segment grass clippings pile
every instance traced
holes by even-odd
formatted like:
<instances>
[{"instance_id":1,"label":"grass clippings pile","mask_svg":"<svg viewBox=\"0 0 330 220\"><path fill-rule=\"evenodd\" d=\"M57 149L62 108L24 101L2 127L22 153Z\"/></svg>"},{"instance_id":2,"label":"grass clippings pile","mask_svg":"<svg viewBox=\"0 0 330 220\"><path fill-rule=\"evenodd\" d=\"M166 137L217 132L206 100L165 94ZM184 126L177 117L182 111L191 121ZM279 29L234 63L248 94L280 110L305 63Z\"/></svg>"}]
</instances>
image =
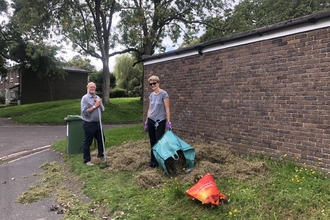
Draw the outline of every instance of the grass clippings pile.
<instances>
[{"instance_id":1,"label":"grass clippings pile","mask_svg":"<svg viewBox=\"0 0 330 220\"><path fill-rule=\"evenodd\" d=\"M242 180L246 180L258 176L264 176L268 171L268 166L264 163L255 161L251 162L238 157L227 147L207 144L196 143L196 144L191 145L195 150L196 155L195 158L194 168L190 173L186 173L182 169L184 159L165 163L167 167L179 182L183 183L188 182L195 182L202 176L208 173L212 174L214 178L234 178ZM132 142L126 142L121 145L107 149L106 153L109 158L109 166L107 169L114 171L126 171L135 172L135 178L138 185L145 188L160 187L162 183L168 181L169 176L167 176L161 167L152 170L148 170L151 148L150 150L149 140L145 139L144 140ZM183 154L179 152L179 156L183 157Z\"/></svg>"},{"instance_id":2,"label":"grass clippings pile","mask_svg":"<svg viewBox=\"0 0 330 220\"><path fill-rule=\"evenodd\" d=\"M176 155L165 160L165 165L168 172L170 176L176 176L185 173L185 169L186 171L188 168L186 159L182 150L178 150Z\"/></svg>"}]
</instances>

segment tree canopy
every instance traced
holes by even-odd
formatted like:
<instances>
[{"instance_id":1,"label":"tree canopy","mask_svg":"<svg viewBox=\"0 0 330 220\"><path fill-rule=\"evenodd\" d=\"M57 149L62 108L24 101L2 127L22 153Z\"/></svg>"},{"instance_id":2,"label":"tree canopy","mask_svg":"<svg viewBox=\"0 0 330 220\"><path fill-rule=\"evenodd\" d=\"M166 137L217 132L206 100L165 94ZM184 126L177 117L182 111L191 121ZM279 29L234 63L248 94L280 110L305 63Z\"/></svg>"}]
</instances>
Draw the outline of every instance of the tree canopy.
<instances>
[{"instance_id":1,"label":"tree canopy","mask_svg":"<svg viewBox=\"0 0 330 220\"><path fill-rule=\"evenodd\" d=\"M214 27L207 27L205 33L200 37L200 42L203 42L246 31L265 26L288 20L330 9L330 3L326 0L299 0L295 1L279 0L243 0L232 9L227 10L222 19L215 18L210 21Z\"/></svg>"},{"instance_id":2,"label":"tree canopy","mask_svg":"<svg viewBox=\"0 0 330 220\"><path fill-rule=\"evenodd\" d=\"M167 37L171 38L175 43L181 36L187 39L191 38L192 34L196 34L206 25L205 18L215 16L222 13L223 9L229 0L206 0L202 1L192 0L156 0L152 1L146 0L135 1L125 0L87 0L83 1L79 0L18 0L14 2L14 19L20 26L20 32L37 42L46 37L50 38L55 33L59 33L64 39L72 42L75 48L79 48L81 52L102 60L103 66L103 99L104 103L109 103L109 90L110 86L109 79L109 57L112 56L129 52L133 52L138 60L144 55L152 55L156 50L164 51L164 47L161 42ZM114 26L113 24L114 19L118 20Z\"/></svg>"},{"instance_id":3,"label":"tree canopy","mask_svg":"<svg viewBox=\"0 0 330 220\"><path fill-rule=\"evenodd\" d=\"M117 87L121 88L126 90L128 96L141 96L142 94L142 82L143 70L142 65L141 63L134 65L135 62L136 64L136 58L130 55L126 54L116 58L116 63L114 71L114 74L116 78L117 82Z\"/></svg>"},{"instance_id":4,"label":"tree canopy","mask_svg":"<svg viewBox=\"0 0 330 220\"><path fill-rule=\"evenodd\" d=\"M119 42L127 48L134 48L138 59L142 57L142 55L153 55L157 49L160 52L167 50L162 43L165 38L169 38L175 45L179 39L184 39L185 43L195 39L195 36L206 27L210 25L210 18L221 16L225 9L229 7L233 0L206 0L202 1L196 0L156 0L152 1L146 0L135 1L125 0L121 0L121 7L119 29L120 37Z\"/></svg>"},{"instance_id":5,"label":"tree canopy","mask_svg":"<svg viewBox=\"0 0 330 220\"><path fill-rule=\"evenodd\" d=\"M76 55L72 57L72 59L67 62L67 65L81 68L92 71L96 70L95 66L90 63L92 62L88 59L84 58L83 57L79 55Z\"/></svg>"},{"instance_id":6,"label":"tree canopy","mask_svg":"<svg viewBox=\"0 0 330 220\"><path fill-rule=\"evenodd\" d=\"M28 40L24 39L21 33L17 31L17 26L10 22L6 24L2 24L1 31L1 38L0 42L1 52L1 57L5 59L2 60L10 60L20 66L23 70L35 72L39 78L44 78L49 79L54 77L58 77L62 78L65 76L66 72L62 70L63 60L56 56L59 50L59 47L46 45L42 41L38 44ZM3 64L2 67L6 70L6 65Z\"/></svg>"},{"instance_id":7,"label":"tree canopy","mask_svg":"<svg viewBox=\"0 0 330 220\"><path fill-rule=\"evenodd\" d=\"M6 60L5 54L6 48L6 44L5 37L3 32L3 28L4 24L0 24L0 76L3 75L5 76L7 73L7 69L5 68ZM6 12L7 10L7 4L5 0L0 0L0 16Z\"/></svg>"},{"instance_id":8,"label":"tree canopy","mask_svg":"<svg viewBox=\"0 0 330 220\"><path fill-rule=\"evenodd\" d=\"M115 0L111 1L96 0L94 1L87 0L83 1L77 0L18 0L14 2L13 7L15 9L13 19L19 26L19 31L30 39L38 42L44 39L54 39L54 35L56 35L55 39L71 42L74 48L82 54L86 54L102 60L103 66L103 100L105 104L109 103L110 76L109 69L109 57L110 49L114 47L115 37L112 33L112 21L114 13L120 9Z\"/></svg>"}]
</instances>

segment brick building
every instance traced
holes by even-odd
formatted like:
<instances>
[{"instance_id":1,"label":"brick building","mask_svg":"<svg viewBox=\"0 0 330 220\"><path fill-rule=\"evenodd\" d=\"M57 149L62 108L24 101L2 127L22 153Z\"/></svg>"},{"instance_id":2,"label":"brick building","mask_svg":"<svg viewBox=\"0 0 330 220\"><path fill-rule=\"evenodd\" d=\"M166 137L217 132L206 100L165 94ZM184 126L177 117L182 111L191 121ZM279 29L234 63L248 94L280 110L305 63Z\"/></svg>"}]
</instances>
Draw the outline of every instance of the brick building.
<instances>
[{"instance_id":1,"label":"brick building","mask_svg":"<svg viewBox=\"0 0 330 220\"><path fill-rule=\"evenodd\" d=\"M287 154L298 159L301 163L324 168L330 168L330 11L324 12L280 23L231 36L172 51L143 58L144 68L144 119L148 105L148 96L151 91L146 80L152 75L160 76L161 87L169 93L171 110L171 121L173 125L174 132L184 139L202 141L229 146L237 152L245 154L262 154L277 157Z\"/></svg>"},{"instance_id":2,"label":"brick building","mask_svg":"<svg viewBox=\"0 0 330 220\"><path fill-rule=\"evenodd\" d=\"M35 73L26 73L21 69L17 66L9 69L7 77L0 77L0 95L4 96L7 104L27 104L32 103L70 99L80 99L86 92L86 87L88 78L88 74L91 72L84 69L73 67L65 67L64 69L67 73L64 79L56 77L49 81L44 78L39 79Z\"/></svg>"}]
</instances>

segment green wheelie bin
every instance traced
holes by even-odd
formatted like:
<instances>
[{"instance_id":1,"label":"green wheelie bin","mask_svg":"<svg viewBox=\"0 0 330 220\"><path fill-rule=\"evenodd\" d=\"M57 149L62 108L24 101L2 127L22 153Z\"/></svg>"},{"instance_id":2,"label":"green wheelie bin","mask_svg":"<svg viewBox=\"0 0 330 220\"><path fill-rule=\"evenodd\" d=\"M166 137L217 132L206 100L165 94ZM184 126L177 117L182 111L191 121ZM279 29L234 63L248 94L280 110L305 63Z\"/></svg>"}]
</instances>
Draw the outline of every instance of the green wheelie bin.
<instances>
[{"instance_id":1,"label":"green wheelie bin","mask_svg":"<svg viewBox=\"0 0 330 220\"><path fill-rule=\"evenodd\" d=\"M83 121L81 116L79 115L69 115L63 119L67 122L67 127L66 138L67 146L66 151L68 155L82 153L82 146L84 138L84 131L82 125Z\"/></svg>"}]
</instances>

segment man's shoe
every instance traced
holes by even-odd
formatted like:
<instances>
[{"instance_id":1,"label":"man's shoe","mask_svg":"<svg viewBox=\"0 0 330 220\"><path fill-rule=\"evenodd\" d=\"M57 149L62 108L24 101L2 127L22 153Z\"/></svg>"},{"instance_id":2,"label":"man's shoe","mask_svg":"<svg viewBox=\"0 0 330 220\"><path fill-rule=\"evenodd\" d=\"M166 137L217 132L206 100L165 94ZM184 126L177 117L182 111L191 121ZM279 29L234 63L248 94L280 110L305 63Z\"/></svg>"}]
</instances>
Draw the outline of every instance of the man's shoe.
<instances>
[{"instance_id":1,"label":"man's shoe","mask_svg":"<svg viewBox=\"0 0 330 220\"><path fill-rule=\"evenodd\" d=\"M87 166L93 166L94 164L93 163L89 161L89 162L86 163Z\"/></svg>"},{"instance_id":2,"label":"man's shoe","mask_svg":"<svg viewBox=\"0 0 330 220\"><path fill-rule=\"evenodd\" d=\"M104 158L104 157L103 153L102 155L98 155L97 158Z\"/></svg>"}]
</instances>

